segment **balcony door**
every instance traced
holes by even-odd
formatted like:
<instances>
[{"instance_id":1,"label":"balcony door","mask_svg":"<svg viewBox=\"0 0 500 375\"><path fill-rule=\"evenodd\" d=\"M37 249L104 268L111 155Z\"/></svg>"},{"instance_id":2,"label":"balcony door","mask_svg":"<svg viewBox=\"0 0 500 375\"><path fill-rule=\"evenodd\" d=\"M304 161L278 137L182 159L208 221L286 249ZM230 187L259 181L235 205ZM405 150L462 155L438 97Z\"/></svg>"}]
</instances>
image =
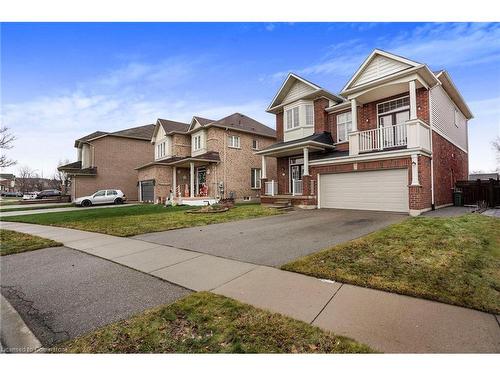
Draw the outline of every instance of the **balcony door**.
<instances>
[{"instance_id":1,"label":"balcony door","mask_svg":"<svg viewBox=\"0 0 500 375\"><path fill-rule=\"evenodd\" d=\"M405 124L405 122L409 120L410 116L409 110L403 110L405 111L396 112L379 116L380 140L382 147L385 148L396 147L401 145L406 144L406 129L402 126L396 126Z\"/></svg>"}]
</instances>

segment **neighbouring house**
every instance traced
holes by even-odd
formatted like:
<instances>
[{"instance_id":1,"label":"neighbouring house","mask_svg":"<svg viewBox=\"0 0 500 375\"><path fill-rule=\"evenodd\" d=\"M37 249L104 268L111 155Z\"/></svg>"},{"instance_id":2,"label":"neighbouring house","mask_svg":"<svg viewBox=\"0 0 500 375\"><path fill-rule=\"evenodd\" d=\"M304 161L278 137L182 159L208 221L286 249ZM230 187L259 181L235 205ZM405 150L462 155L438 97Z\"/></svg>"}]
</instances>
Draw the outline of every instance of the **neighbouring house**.
<instances>
[{"instance_id":1,"label":"neighbouring house","mask_svg":"<svg viewBox=\"0 0 500 375\"><path fill-rule=\"evenodd\" d=\"M14 174L6 173L0 173L0 191L3 192L10 192L15 191L16 185L16 178Z\"/></svg>"},{"instance_id":2,"label":"neighbouring house","mask_svg":"<svg viewBox=\"0 0 500 375\"><path fill-rule=\"evenodd\" d=\"M77 161L59 167L58 170L66 172L71 181L71 194L72 198L89 195L100 189L111 188L122 190L129 200L137 200L137 174L135 169L138 165L146 163L153 159L153 147L150 142L155 126L150 124L113 132L97 131L76 140L74 146L77 150Z\"/></svg>"},{"instance_id":3,"label":"neighbouring house","mask_svg":"<svg viewBox=\"0 0 500 375\"><path fill-rule=\"evenodd\" d=\"M262 171L260 156L255 155L255 151L268 147L276 142L275 130L249 117L239 113L235 113L217 121L194 116L190 124L161 119L157 120L151 139L154 150L151 154L154 160L137 167L138 173L138 193L141 201L164 202L172 196L178 203L196 205L214 201L220 198L233 198L238 201L243 200L251 201L260 197ZM267 169L267 174L275 179L276 173L276 160L270 160L262 167Z\"/></svg>"},{"instance_id":4,"label":"neighbouring house","mask_svg":"<svg viewBox=\"0 0 500 375\"><path fill-rule=\"evenodd\" d=\"M338 95L327 90L294 74L289 75L273 99L267 111L276 115L277 143L256 152L265 159L277 159L278 177L274 179L262 172L262 203L270 203L286 199L295 206L307 207L375 210L404 212L413 215L451 204L455 180L466 180L468 175L468 121L473 115L446 70L432 72L427 65L380 50L374 50L362 64Z\"/></svg>"},{"instance_id":5,"label":"neighbouring house","mask_svg":"<svg viewBox=\"0 0 500 375\"><path fill-rule=\"evenodd\" d=\"M474 173L470 174L468 179L471 180L488 180L492 179L495 180L499 180L500 178L500 174L496 172L492 172L488 173Z\"/></svg>"}]
</instances>

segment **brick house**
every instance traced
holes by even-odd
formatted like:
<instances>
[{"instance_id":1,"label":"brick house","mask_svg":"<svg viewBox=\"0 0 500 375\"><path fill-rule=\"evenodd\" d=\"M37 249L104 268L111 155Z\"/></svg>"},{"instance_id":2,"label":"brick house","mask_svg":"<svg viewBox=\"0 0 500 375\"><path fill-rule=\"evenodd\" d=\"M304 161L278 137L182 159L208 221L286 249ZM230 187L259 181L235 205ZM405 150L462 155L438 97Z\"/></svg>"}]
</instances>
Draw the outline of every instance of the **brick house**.
<instances>
[{"instance_id":1,"label":"brick house","mask_svg":"<svg viewBox=\"0 0 500 375\"><path fill-rule=\"evenodd\" d=\"M152 123L148 125L140 126L114 132L107 132L97 131L81 138L76 140L74 146L77 150L77 161L57 168L67 173L71 181L71 194L72 198L89 195L101 189L112 188L122 190L129 200L137 200L137 174L135 169L138 165L150 162L153 158L153 147L150 141L155 127Z\"/></svg>"},{"instance_id":2,"label":"brick house","mask_svg":"<svg viewBox=\"0 0 500 375\"><path fill-rule=\"evenodd\" d=\"M432 72L428 66L381 50L374 50L355 73L338 96L294 74L289 75L273 99L267 111L276 115L277 143L257 152L264 164L269 157L277 160L278 176L276 180L262 172L262 203L272 203L279 199L287 199L294 205L304 207L359 209L404 212L413 215L452 204L452 190L456 180L466 180L468 175L468 121L473 115L446 71Z\"/></svg>"},{"instance_id":3,"label":"brick house","mask_svg":"<svg viewBox=\"0 0 500 375\"><path fill-rule=\"evenodd\" d=\"M161 119L157 120L151 139L154 150L150 152L154 160L137 167L138 173L138 193L141 201L162 202L168 199L171 193L178 203L197 205L209 201L213 202L220 198L233 197L237 200L254 200L260 198L261 182L261 157L255 155L255 151L268 147L276 142L275 131L263 124L238 112L216 121L195 116L189 124ZM276 160L268 160L265 165L268 175L276 178Z\"/></svg>"},{"instance_id":4,"label":"brick house","mask_svg":"<svg viewBox=\"0 0 500 375\"><path fill-rule=\"evenodd\" d=\"M16 190L16 178L14 174L6 173L0 173L0 192L12 192Z\"/></svg>"}]
</instances>

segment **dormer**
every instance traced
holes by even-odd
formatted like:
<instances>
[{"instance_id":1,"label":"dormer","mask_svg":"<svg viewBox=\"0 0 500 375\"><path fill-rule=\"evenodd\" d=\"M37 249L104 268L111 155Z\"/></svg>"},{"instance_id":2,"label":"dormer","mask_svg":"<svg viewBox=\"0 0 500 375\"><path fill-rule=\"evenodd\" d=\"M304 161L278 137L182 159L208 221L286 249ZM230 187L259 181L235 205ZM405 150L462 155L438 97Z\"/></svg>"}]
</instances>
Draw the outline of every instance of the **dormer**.
<instances>
[{"instance_id":1,"label":"dormer","mask_svg":"<svg viewBox=\"0 0 500 375\"><path fill-rule=\"evenodd\" d=\"M335 104L343 102L344 99L328 91L317 85L302 78L295 74L290 73L285 80L266 111L277 115L277 134L283 134L283 139L278 139L284 141L289 141L307 137L315 133L320 133L325 131L326 119L324 109Z\"/></svg>"}]
</instances>

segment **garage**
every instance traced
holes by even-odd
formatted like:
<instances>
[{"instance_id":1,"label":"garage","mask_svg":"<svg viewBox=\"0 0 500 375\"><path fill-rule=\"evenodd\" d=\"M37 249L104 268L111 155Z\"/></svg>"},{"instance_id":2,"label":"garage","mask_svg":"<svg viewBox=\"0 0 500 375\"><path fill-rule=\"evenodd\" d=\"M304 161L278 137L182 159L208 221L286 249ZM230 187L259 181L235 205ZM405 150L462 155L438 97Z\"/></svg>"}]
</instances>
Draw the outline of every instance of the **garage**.
<instances>
[{"instance_id":1,"label":"garage","mask_svg":"<svg viewBox=\"0 0 500 375\"><path fill-rule=\"evenodd\" d=\"M154 180L149 180L145 181L141 181L140 184L140 193L141 201L144 202L154 202Z\"/></svg>"},{"instance_id":2,"label":"garage","mask_svg":"<svg viewBox=\"0 0 500 375\"><path fill-rule=\"evenodd\" d=\"M319 177L319 204L320 208L330 208L372 210L384 211L409 212L408 183L408 173L407 169L393 169L391 170L365 171L333 174L321 174Z\"/></svg>"}]
</instances>

